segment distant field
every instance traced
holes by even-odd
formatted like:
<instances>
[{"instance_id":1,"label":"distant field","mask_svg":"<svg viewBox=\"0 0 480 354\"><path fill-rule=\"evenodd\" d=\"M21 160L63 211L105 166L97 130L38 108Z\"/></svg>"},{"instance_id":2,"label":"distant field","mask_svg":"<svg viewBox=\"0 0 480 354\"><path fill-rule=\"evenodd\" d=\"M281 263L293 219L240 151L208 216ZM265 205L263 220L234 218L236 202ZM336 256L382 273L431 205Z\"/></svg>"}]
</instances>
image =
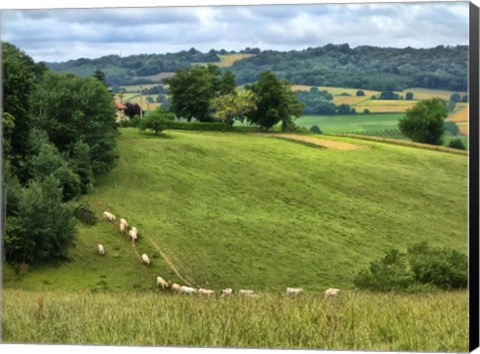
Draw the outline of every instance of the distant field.
<instances>
[{"instance_id":1,"label":"distant field","mask_svg":"<svg viewBox=\"0 0 480 354\"><path fill-rule=\"evenodd\" d=\"M422 88L410 88L403 91L404 92L412 92L414 95L413 99L416 100L422 100L429 99L434 97L438 97L448 101L453 93L457 91L438 90ZM458 93L462 96L468 93L464 92L456 92Z\"/></svg>"},{"instance_id":2,"label":"distant field","mask_svg":"<svg viewBox=\"0 0 480 354\"><path fill-rule=\"evenodd\" d=\"M142 109L147 111L152 110L160 106L161 106L161 104L156 102L150 103L147 101L147 97L152 97L154 101L156 99L158 95L143 95L142 100L140 94L136 93L125 93L123 99L123 103L129 102L134 104L136 103L140 105Z\"/></svg>"},{"instance_id":3,"label":"distant field","mask_svg":"<svg viewBox=\"0 0 480 354\"><path fill-rule=\"evenodd\" d=\"M214 64L220 67L229 67L231 66L237 61L255 56L255 54L239 53L240 54L235 54L217 55L220 57L221 61Z\"/></svg>"},{"instance_id":4,"label":"distant field","mask_svg":"<svg viewBox=\"0 0 480 354\"><path fill-rule=\"evenodd\" d=\"M159 82L165 78L173 77L175 73L173 72L163 72L161 73L147 76L135 77L135 79L148 79Z\"/></svg>"},{"instance_id":5,"label":"distant field","mask_svg":"<svg viewBox=\"0 0 480 354\"><path fill-rule=\"evenodd\" d=\"M155 86L157 86L160 84L158 83L156 83L154 84L133 85L122 85L119 87L126 89L126 92L128 92L132 93L137 92L139 93L141 88L144 92L145 91Z\"/></svg>"},{"instance_id":6,"label":"distant field","mask_svg":"<svg viewBox=\"0 0 480 354\"><path fill-rule=\"evenodd\" d=\"M333 101L332 101L335 105L346 104L355 107L360 103L362 102L369 101L369 98L365 96L359 96L361 97L353 96L334 96Z\"/></svg>"},{"instance_id":7,"label":"distant field","mask_svg":"<svg viewBox=\"0 0 480 354\"><path fill-rule=\"evenodd\" d=\"M362 96L364 99L380 93L380 91L376 91L363 89L356 89L339 87L317 86L320 91L325 90L335 96L340 95L344 93L350 94L352 96L356 96L356 91L360 90L364 91L365 95L366 96ZM292 88L295 91L301 90L308 91L314 86L302 85L293 85Z\"/></svg>"},{"instance_id":8,"label":"distant field","mask_svg":"<svg viewBox=\"0 0 480 354\"><path fill-rule=\"evenodd\" d=\"M413 106L417 102L406 100L370 100L364 101L359 103L354 106L357 110L358 113L366 109L370 110L370 112L375 113L401 112L406 112L407 109Z\"/></svg>"},{"instance_id":9,"label":"distant field","mask_svg":"<svg viewBox=\"0 0 480 354\"><path fill-rule=\"evenodd\" d=\"M321 116L307 115L301 117L295 121L296 125L309 129L314 124L318 125L324 133L356 133L389 129L398 129L398 120L405 115L400 113L390 114L360 114L362 113L354 115L335 115Z\"/></svg>"}]
</instances>

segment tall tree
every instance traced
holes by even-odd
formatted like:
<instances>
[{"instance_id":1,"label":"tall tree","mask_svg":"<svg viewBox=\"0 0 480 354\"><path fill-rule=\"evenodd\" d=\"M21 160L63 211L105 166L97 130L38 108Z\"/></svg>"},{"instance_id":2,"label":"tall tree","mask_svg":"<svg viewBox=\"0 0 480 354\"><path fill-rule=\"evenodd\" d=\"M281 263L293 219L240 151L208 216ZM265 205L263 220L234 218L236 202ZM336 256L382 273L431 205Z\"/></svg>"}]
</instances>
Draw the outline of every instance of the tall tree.
<instances>
[{"instance_id":1,"label":"tall tree","mask_svg":"<svg viewBox=\"0 0 480 354\"><path fill-rule=\"evenodd\" d=\"M402 133L403 134L416 142L438 145L442 145L442 137L444 133L444 120L448 115L448 108L446 102L439 98L432 98L432 99L420 101L406 111L406 116L399 121L399 128Z\"/></svg>"},{"instance_id":2,"label":"tall tree","mask_svg":"<svg viewBox=\"0 0 480 354\"><path fill-rule=\"evenodd\" d=\"M286 130L292 123L292 117L299 117L302 113L303 104L299 102L296 94L291 89L291 84L285 80L279 80L271 71L266 71L261 74L258 82L248 87L253 91L256 96L257 108L247 115L250 123L259 125L262 129L267 130L282 120L282 130Z\"/></svg>"},{"instance_id":3,"label":"tall tree","mask_svg":"<svg viewBox=\"0 0 480 354\"><path fill-rule=\"evenodd\" d=\"M106 86L108 87L107 80L106 82L106 77L103 71L97 68L94 73L93 76L94 77L101 82Z\"/></svg>"},{"instance_id":4,"label":"tall tree","mask_svg":"<svg viewBox=\"0 0 480 354\"><path fill-rule=\"evenodd\" d=\"M35 64L31 58L12 44L6 42L2 42L3 80L3 116L2 121L7 130L3 138L8 140L3 144L8 146L9 151L7 151L12 162L12 168L17 169L21 167L26 158L28 147L28 139L29 133L33 126L33 118L30 112L30 97L46 68L43 64Z\"/></svg>"},{"instance_id":5,"label":"tall tree","mask_svg":"<svg viewBox=\"0 0 480 354\"><path fill-rule=\"evenodd\" d=\"M111 95L105 85L93 78L80 78L70 74L58 74L46 72L33 97L32 109L36 117L38 127L46 131L51 142L57 147L60 152L66 152L70 155L76 142L81 140L89 146L93 172L96 174L108 171L113 165L116 158L115 143L117 132L115 122L115 115L116 109Z\"/></svg>"},{"instance_id":6,"label":"tall tree","mask_svg":"<svg viewBox=\"0 0 480 354\"><path fill-rule=\"evenodd\" d=\"M212 108L216 111L215 116L225 124L225 130L231 129L235 120L243 121L246 114L256 108L255 96L251 90L239 90L232 93L228 93L221 96L217 97L212 100Z\"/></svg>"}]
</instances>

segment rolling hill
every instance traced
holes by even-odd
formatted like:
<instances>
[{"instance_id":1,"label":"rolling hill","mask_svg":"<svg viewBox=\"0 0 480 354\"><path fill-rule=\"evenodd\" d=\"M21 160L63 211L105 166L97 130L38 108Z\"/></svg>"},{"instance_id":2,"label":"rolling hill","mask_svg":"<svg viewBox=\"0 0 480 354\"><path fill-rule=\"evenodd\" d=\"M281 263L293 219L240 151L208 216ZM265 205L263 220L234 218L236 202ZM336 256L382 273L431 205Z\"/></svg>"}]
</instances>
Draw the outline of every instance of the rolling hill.
<instances>
[{"instance_id":1,"label":"rolling hill","mask_svg":"<svg viewBox=\"0 0 480 354\"><path fill-rule=\"evenodd\" d=\"M4 279L6 288L38 290L64 290L119 291L155 288L154 277L160 275L173 281L218 289L225 287L252 288L261 291L281 291L286 286L302 286L312 292L333 286L351 289L353 276L392 246L403 250L410 245L426 239L435 246L449 246L466 253L467 244L467 156L367 141L324 136L328 139L352 142L365 148L354 150L337 150L317 148L279 139L239 133L170 131L162 138L130 128L121 130L118 147L120 159L112 172L98 179L95 193L85 198L99 217L106 208L138 228L141 237L135 246L117 232L117 226L101 219L96 226L79 226L78 238L68 263L33 268L19 279L7 268ZM153 264L148 268L140 264L141 253L149 254ZM106 256L100 257L96 252L97 243L105 244Z\"/></svg>"}]
</instances>

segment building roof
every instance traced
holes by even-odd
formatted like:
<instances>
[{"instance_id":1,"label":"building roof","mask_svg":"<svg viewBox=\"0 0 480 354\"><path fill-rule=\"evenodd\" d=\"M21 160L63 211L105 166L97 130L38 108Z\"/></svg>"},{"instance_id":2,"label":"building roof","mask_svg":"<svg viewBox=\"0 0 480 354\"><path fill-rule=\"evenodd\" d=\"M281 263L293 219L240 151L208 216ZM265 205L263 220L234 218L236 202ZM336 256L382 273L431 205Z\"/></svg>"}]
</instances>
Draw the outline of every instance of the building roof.
<instances>
[{"instance_id":1,"label":"building roof","mask_svg":"<svg viewBox=\"0 0 480 354\"><path fill-rule=\"evenodd\" d=\"M127 108L124 104L119 101L115 101L115 102L117 109L122 110L128 109Z\"/></svg>"}]
</instances>

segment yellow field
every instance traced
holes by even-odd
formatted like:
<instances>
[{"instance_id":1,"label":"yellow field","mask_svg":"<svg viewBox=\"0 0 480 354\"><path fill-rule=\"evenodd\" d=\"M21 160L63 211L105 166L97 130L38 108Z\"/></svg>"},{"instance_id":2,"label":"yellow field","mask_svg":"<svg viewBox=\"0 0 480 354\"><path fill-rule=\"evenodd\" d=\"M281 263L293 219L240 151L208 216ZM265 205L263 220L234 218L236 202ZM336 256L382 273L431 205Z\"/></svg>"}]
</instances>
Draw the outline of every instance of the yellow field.
<instances>
[{"instance_id":1,"label":"yellow field","mask_svg":"<svg viewBox=\"0 0 480 354\"><path fill-rule=\"evenodd\" d=\"M422 88L410 88L405 90L401 93L403 94L407 92L412 92L414 95L413 99L417 100L421 100L430 99L434 97L438 97L447 100L449 100L452 94L456 92L453 91L441 90L428 89ZM462 97L467 93L465 92L458 92Z\"/></svg>"},{"instance_id":2,"label":"yellow field","mask_svg":"<svg viewBox=\"0 0 480 354\"><path fill-rule=\"evenodd\" d=\"M339 87L317 86L320 91L326 90L334 96L339 96L344 93L350 94L352 97L356 97L356 91L360 90L364 91L365 95L360 97L364 99L369 98L373 95L379 94L381 92L377 91L362 89L347 88ZM291 90L297 91L301 90L305 91L309 91L313 86L305 85L293 85ZM348 96L341 96L344 97L350 97Z\"/></svg>"},{"instance_id":3,"label":"yellow field","mask_svg":"<svg viewBox=\"0 0 480 354\"><path fill-rule=\"evenodd\" d=\"M121 85L120 87L125 89L127 93L128 92L139 92L142 87L142 90L146 91L146 90L159 85L157 82L156 84L152 84L134 85Z\"/></svg>"},{"instance_id":4,"label":"yellow field","mask_svg":"<svg viewBox=\"0 0 480 354\"><path fill-rule=\"evenodd\" d=\"M465 107L460 106L456 111L449 116L446 120L455 122L459 128L461 134L464 135L469 135L469 112L468 107L469 106ZM465 102L464 105L466 105ZM459 105L458 103L457 106Z\"/></svg>"},{"instance_id":5,"label":"yellow field","mask_svg":"<svg viewBox=\"0 0 480 354\"><path fill-rule=\"evenodd\" d=\"M357 112L364 109L369 109L373 113L398 112L406 112L406 110L414 105L417 101L395 100L366 100L368 101L361 102L355 106Z\"/></svg>"},{"instance_id":6,"label":"yellow field","mask_svg":"<svg viewBox=\"0 0 480 354\"><path fill-rule=\"evenodd\" d=\"M332 102L336 105L345 104L347 104L354 107L360 103L365 101L369 101L369 97L363 96L358 97L356 96L334 96L334 97Z\"/></svg>"},{"instance_id":7,"label":"yellow field","mask_svg":"<svg viewBox=\"0 0 480 354\"><path fill-rule=\"evenodd\" d=\"M135 103L139 104L142 109L147 111L152 110L160 106L162 104L156 102L152 103L148 103L147 98L147 97L151 97L155 100L158 95L143 95L142 101L141 103L140 97L141 99L140 94L136 93L125 93L123 99L123 103L130 102L135 104Z\"/></svg>"},{"instance_id":8,"label":"yellow field","mask_svg":"<svg viewBox=\"0 0 480 354\"><path fill-rule=\"evenodd\" d=\"M219 58L220 56L221 61L217 63L213 63L217 66L222 67L228 67L232 66L234 62L255 56L255 54L251 54L242 53L238 54L234 54L218 55Z\"/></svg>"}]
</instances>

